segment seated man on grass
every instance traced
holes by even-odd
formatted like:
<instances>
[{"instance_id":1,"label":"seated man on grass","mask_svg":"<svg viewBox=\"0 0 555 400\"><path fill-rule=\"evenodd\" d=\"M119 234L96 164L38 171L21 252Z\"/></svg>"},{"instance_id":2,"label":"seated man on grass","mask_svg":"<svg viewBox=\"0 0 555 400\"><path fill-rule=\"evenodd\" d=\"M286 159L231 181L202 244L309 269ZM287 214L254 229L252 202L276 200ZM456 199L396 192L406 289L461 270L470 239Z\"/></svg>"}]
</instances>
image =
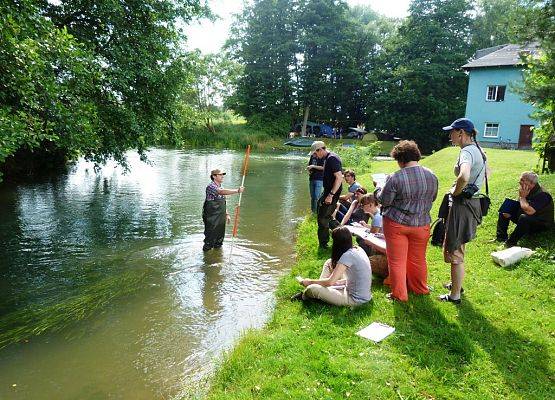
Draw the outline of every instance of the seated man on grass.
<instances>
[{"instance_id":1,"label":"seated man on grass","mask_svg":"<svg viewBox=\"0 0 555 400\"><path fill-rule=\"evenodd\" d=\"M554 204L552 196L541 188L538 181L538 175L532 172L524 172L521 176L519 184L519 199L512 212L500 212L498 218L496 240L506 243L506 247L516 246L518 242L523 236L544 231L552 227L554 222ZM507 232L510 221L514 222L517 225L509 237Z\"/></svg>"}]
</instances>

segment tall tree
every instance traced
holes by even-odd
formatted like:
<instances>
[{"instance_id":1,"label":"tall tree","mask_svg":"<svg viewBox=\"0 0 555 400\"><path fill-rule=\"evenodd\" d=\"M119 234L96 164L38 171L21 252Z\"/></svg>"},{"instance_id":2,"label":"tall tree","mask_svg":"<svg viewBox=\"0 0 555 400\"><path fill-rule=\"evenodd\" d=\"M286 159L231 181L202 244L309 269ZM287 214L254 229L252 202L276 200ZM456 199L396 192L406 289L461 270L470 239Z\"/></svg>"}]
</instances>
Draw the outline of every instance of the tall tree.
<instances>
[{"instance_id":1,"label":"tall tree","mask_svg":"<svg viewBox=\"0 0 555 400\"><path fill-rule=\"evenodd\" d=\"M442 146L441 126L464 114L467 84L467 77L460 67L468 60L472 53L469 45L471 30L470 6L467 0L414 0L410 6L410 16L401 24L397 37L389 44L390 48L382 57L385 68L384 84L379 91L379 101L376 119L377 127L393 133L403 138L414 139L426 153Z\"/></svg>"},{"instance_id":2,"label":"tall tree","mask_svg":"<svg viewBox=\"0 0 555 400\"><path fill-rule=\"evenodd\" d=\"M0 6L0 17L2 24L0 47L0 119L2 135L0 146L0 165L6 157L22 154L51 152L61 154L63 158L74 158L80 155L97 162L103 162L110 156L123 163L125 151L133 147L143 154L145 148L171 133L177 119L179 94L184 83L185 59L180 49L180 33L177 23L206 13L199 0L101 0L92 2L88 0L63 0L55 3L42 0L3 1Z\"/></svg>"},{"instance_id":3,"label":"tall tree","mask_svg":"<svg viewBox=\"0 0 555 400\"><path fill-rule=\"evenodd\" d=\"M534 136L537 141L535 147L542 156L548 142L552 142L555 137L555 2L549 1L535 0L527 15L527 23L521 34L522 40L533 41L538 41L540 45L540 51L539 56L531 55L527 57L528 68L525 72L524 86L524 95L527 100L534 104L536 111L534 117L540 121L539 126L534 129Z\"/></svg>"}]
</instances>

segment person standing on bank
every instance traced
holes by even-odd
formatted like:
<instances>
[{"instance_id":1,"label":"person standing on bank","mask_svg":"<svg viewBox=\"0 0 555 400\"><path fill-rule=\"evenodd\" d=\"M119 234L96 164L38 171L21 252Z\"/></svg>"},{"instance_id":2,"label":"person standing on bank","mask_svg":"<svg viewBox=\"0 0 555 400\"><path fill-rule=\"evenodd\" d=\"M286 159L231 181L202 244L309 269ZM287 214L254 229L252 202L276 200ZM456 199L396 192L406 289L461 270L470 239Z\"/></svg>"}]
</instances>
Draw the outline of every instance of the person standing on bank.
<instances>
[{"instance_id":1,"label":"person standing on bank","mask_svg":"<svg viewBox=\"0 0 555 400\"><path fill-rule=\"evenodd\" d=\"M327 150L323 141L315 141L312 145L310 154L316 156L319 160L324 160L323 179L323 192L318 202L317 218L318 224L318 234L319 246L322 248L327 248L329 239L329 222L333 219L332 215L335 210L339 197L341 193L343 176L342 171L342 164L338 155Z\"/></svg>"},{"instance_id":2,"label":"person standing on bank","mask_svg":"<svg viewBox=\"0 0 555 400\"><path fill-rule=\"evenodd\" d=\"M451 264L451 282L445 285L445 288L450 289L450 293L439 296L439 300L460 304L463 291L465 244L471 241L476 235L477 227L482 222L482 213L478 195L483 184L486 172L486 158L476 141L477 132L471 120L464 118L456 119L450 126L443 127L444 131L449 131L452 144L461 148L454 170L457 179L450 191L453 199L446 222L446 232L443 245L444 261Z\"/></svg>"},{"instance_id":3,"label":"person standing on bank","mask_svg":"<svg viewBox=\"0 0 555 400\"><path fill-rule=\"evenodd\" d=\"M309 161L307 168L309 175L309 191L311 198L311 210L313 213L317 213L317 208L318 200L322 193L323 185L323 181L324 159L318 159L315 155L311 153Z\"/></svg>"},{"instance_id":4,"label":"person standing on bank","mask_svg":"<svg viewBox=\"0 0 555 400\"><path fill-rule=\"evenodd\" d=\"M225 196L234 194L238 194L244 191L243 186L236 189L223 189L222 184L226 173L218 169L214 169L210 173L211 182L206 188L206 198L203 207L202 217L204 224L204 233L205 237L204 242L203 251L207 251L213 248L219 248L222 246L225 234L225 229L226 221L230 223L230 217L226 209L226 203Z\"/></svg>"},{"instance_id":5,"label":"person standing on bank","mask_svg":"<svg viewBox=\"0 0 555 400\"><path fill-rule=\"evenodd\" d=\"M419 165L421 154L417 144L413 141L402 140L391 150L391 155L397 162L400 169L388 177L383 187L376 188L375 196L382 205L383 227L389 271L389 279L391 286L391 292L387 297L393 300L408 301L408 291L423 295L429 294L429 289L427 283L427 274L426 251L430 234L430 211L438 191L438 179L432 171Z\"/></svg>"}]
</instances>

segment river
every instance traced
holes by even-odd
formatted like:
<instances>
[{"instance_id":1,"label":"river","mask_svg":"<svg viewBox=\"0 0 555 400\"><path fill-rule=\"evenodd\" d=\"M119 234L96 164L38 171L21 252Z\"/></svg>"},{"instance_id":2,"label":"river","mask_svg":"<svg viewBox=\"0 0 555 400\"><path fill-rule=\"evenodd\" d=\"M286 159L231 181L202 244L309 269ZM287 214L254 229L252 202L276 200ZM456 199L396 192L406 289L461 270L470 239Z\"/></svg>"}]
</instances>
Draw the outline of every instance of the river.
<instances>
[{"instance_id":1,"label":"river","mask_svg":"<svg viewBox=\"0 0 555 400\"><path fill-rule=\"evenodd\" d=\"M243 153L231 151L187 151L156 149L149 153L149 163L142 163L136 154L129 153L130 172L110 163L96 173L92 164L80 160L67 174L47 181L0 186L0 339L5 345L0 351L0 399L172 399L189 396L203 386L224 350L230 348L244 329L262 326L270 316L274 302L273 292L279 279L293 263L296 224L309 210L307 176L304 172L306 158L302 155L252 155L243 198L239 236L229 263L230 226L223 249L202 253L203 226L200 216L210 169L219 168L228 172L223 187L238 187ZM228 210L233 211L238 196L228 196Z\"/></svg>"}]
</instances>

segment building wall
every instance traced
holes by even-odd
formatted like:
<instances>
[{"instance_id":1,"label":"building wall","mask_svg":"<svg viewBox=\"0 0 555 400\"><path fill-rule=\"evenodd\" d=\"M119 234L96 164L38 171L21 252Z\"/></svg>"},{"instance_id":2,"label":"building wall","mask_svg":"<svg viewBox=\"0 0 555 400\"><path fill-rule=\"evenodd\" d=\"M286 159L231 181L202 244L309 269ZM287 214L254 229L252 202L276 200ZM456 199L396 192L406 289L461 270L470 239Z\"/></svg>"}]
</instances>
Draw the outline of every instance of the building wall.
<instances>
[{"instance_id":1,"label":"building wall","mask_svg":"<svg viewBox=\"0 0 555 400\"><path fill-rule=\"evenodd\" d=\"M535 110L530 104L524 102L514 89L513 84L522 82L522 72L520 68L512 67L475 68L469 71L469 80L466 109L466 117L473 121L479 133L478 140L487 146L517 147L519 139L520 125L538 125L529 115ZM487 87L493 85L507 85L504 100L498 102L486 100L487 92ZM499 123L498 137L484 137L485 123Z\"/></svg>"}]
</instances>

